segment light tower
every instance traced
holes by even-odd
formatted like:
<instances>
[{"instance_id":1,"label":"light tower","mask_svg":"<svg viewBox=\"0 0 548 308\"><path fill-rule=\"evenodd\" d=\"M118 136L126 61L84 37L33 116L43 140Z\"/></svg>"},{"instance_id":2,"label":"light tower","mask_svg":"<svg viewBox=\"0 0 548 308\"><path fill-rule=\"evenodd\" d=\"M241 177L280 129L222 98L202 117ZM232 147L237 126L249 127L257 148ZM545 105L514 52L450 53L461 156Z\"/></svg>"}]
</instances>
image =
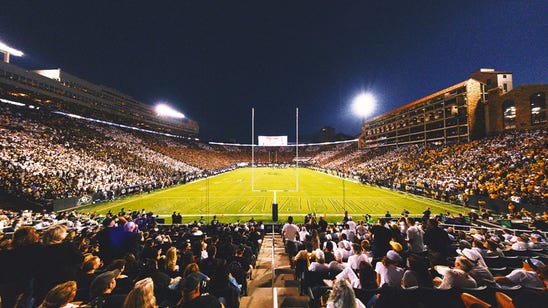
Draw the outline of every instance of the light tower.
<instances>
[{"instance_id":1,"label":"light tower","mask_svg":"<svg viewBox=\"0 0 548 308\"><path fill-rule=\"evenodd\" d=\"M9 64L10 56L11 55L20 57L23 56L23 52L13 48L9 46L2 42L0 42L0 53L2 53L4 54L3 61Z\"/></svg>"}]
</instances>

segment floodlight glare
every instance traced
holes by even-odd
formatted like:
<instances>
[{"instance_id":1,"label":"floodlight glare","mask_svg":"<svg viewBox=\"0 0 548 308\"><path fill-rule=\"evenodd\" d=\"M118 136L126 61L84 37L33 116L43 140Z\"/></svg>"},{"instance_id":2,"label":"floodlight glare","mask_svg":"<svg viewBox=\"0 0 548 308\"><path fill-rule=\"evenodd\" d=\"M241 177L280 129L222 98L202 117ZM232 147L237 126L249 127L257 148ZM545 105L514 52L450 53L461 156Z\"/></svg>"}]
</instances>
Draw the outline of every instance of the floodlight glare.
<instances>
[{"instance_id":1,"label":"floodlight glare","mask_svg":"<svg viewBox=\"0 0 548 308\"><path fill-rule=\"evenodd\" d=\"M363 93L355 97L353 101L353 109L356 114L364 118L372 114L375 109L376 101L375 97L372 94L368 93Z\"/></svg>"},{"instance_id":2,"label":"floodlight glare","mask_svg":"<svg viewBox=\"0 0 548 308\"><path fill-rule=\"evenodd\" d=\"M0 52L6 52L10 54L11 55L20 57L23 56L23 52L10 47L4 43L2 42L0 42Z\"/></svg>"},{"instance_id":3,"label":"floodlight glare","mask_svg":"<svg viewBox=\"0 0 548 308\"><path fill-rule=\"evenodd\" d=\"M158 104L155 108L155 110L158 116L162 116L176 118L185 118L185 115L180 112L177 111L171 107L165 104Z\"/></svg>"}]
</instances>

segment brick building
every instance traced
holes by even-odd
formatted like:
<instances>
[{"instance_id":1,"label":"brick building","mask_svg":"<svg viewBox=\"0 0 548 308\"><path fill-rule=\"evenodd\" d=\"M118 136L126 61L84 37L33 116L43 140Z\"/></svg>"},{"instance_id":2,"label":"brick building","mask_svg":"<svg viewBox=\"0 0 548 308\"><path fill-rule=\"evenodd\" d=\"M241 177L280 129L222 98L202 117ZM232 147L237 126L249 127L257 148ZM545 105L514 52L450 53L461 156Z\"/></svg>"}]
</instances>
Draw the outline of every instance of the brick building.
<instances>
[{"instance_id":1,"label":"brick building","mask_svg":"<svg viewBox=\"0 0 548 308\"><path fill-rule=\"evenodd\" d=\"M359 143L360 148L369 148L424 143L459 143L481 138L489 134L499 133L509 129L524 129L537 128L542 125L546 126L546 93L548 89L548 85L523 85L513 90L513 80L511 72L496 71L492 69L480 69L471 73L469 79L422 98L367 121L363 123Z\"/></svg>"}]
</instances>

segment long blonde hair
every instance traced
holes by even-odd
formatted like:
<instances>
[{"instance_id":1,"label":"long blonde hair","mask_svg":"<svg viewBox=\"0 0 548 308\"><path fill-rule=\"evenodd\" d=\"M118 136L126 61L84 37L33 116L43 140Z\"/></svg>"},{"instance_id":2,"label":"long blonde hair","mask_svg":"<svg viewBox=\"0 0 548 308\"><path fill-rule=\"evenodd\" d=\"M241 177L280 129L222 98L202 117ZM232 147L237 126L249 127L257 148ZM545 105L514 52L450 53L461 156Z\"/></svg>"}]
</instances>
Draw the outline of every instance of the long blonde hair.
<instances>
[{"instance_id":1,"label":"long blonde hair","mask_svg":"<svg viewBox=\"0 0 548 308\"><path fill-rule=\"evenodd\" d=\"M135 307L146 308L158 308L154 294L154 289L153 280L149 277L136 282L134 287L129 293L126 298L122 307L125 308L131 308Z\"/></svg>"},{"instance_id":2,"label":"long blonde hair","mask_svg":"<svg viewBox=\"0 0 548 308\"><path fill-rule=\"evenodd\" d=\"M171 247L167 250L166 254L165 265L165 269L169 271L175 271L177 263L177 250L175 247Z\"/></svg>"},{"instance_id":3,"label":"long blonde hair","mask_svg":"<svg viewBox=\"0 0 548 308\"><path fill-rule=\"evenodd\" d=\"M339 279L334 282L333 289L329 297L328 302L332 302L334 307L339 308L356 308L356 299L354 291L352 287L346 279Z\"/></svg>"},{"instance_id":4,"label":"long blonde hair","mask_svg":"<svg viewBox=\"0 0 548 308\"><path fill-rule=\"evenodd\" d=\"M43 244L46 245L56 244L62 242L67 236L67 229L65 226L61 225L55 225L51 227L43 234L42 239Z\"/></svg>"},{"instance_id":5,"label":"long blonde hair","mask_svg":"<svg viewBox=\"0 0 548 308\"><path fill-rule=\"evenodd\" d=\"M73 300L76 294L77 289L77 285L76 281L67 281L67 282L57 285L50 290L47 294L45 298L39 307L40 308L61 307L65 305Z\"/></svg>"}]
</instances>

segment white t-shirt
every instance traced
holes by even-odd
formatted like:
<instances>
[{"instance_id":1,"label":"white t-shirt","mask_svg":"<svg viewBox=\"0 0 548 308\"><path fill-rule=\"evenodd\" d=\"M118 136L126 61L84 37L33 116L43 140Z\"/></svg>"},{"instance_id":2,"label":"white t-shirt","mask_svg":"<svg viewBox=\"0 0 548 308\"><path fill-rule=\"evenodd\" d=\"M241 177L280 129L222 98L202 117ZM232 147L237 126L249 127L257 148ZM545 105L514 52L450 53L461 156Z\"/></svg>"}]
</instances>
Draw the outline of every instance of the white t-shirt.
<instances>
[{"instance_id":1,"label":"white t-shirt","mask_svg":"<svg viewBox=\"0 0 548 308\"><path fill-rule=\"evenodd\" d=\"M282 230L282 234L283 234L285 239L288 240L295 241L298 235L299 231L299 230L297 226L298 225L286 223L283 227Z\"/></svg>"},{"instance_id":2,"label":"white t-shirt","mask_svg":"<svg viewBox=\"0 0 548 308\"><path fill-rule=\"evenodd\" d=\"M510 280L515 283L521 285L525 287L536 288L540 288L544 287L543 282L537 277L536 272L532 271L526 271L522 269L516 269L506 276Z\"/></svg>"},{"instance_id":3,"label":"white t-shirt","mask_svg":"<svg viewBox=\"0 0 548 308\"><path fill-rule=\"evenodd\" d=\"M379 287L382 287L386 283L391 286L400 286L403 276L404 272L404 268L397 267L394 265L390 265L387 267L384 266L382 262L376 262L375 272L379 274L381 278L380 282Z\"/></svg>"},{"instance_id":4,"label":"white t-shirt","mask_svg":"<svg viewBox=\"0 0 548 308\"><path fill-rule=\"evenodd\" d=\"M350 267L355 270L359 269L359 264L363 261L370 263L370 261L366 254L361 253L363 254L357 255L352 255L349 257L348 258L347 262Z\"/></svg>"}]
</instances>

